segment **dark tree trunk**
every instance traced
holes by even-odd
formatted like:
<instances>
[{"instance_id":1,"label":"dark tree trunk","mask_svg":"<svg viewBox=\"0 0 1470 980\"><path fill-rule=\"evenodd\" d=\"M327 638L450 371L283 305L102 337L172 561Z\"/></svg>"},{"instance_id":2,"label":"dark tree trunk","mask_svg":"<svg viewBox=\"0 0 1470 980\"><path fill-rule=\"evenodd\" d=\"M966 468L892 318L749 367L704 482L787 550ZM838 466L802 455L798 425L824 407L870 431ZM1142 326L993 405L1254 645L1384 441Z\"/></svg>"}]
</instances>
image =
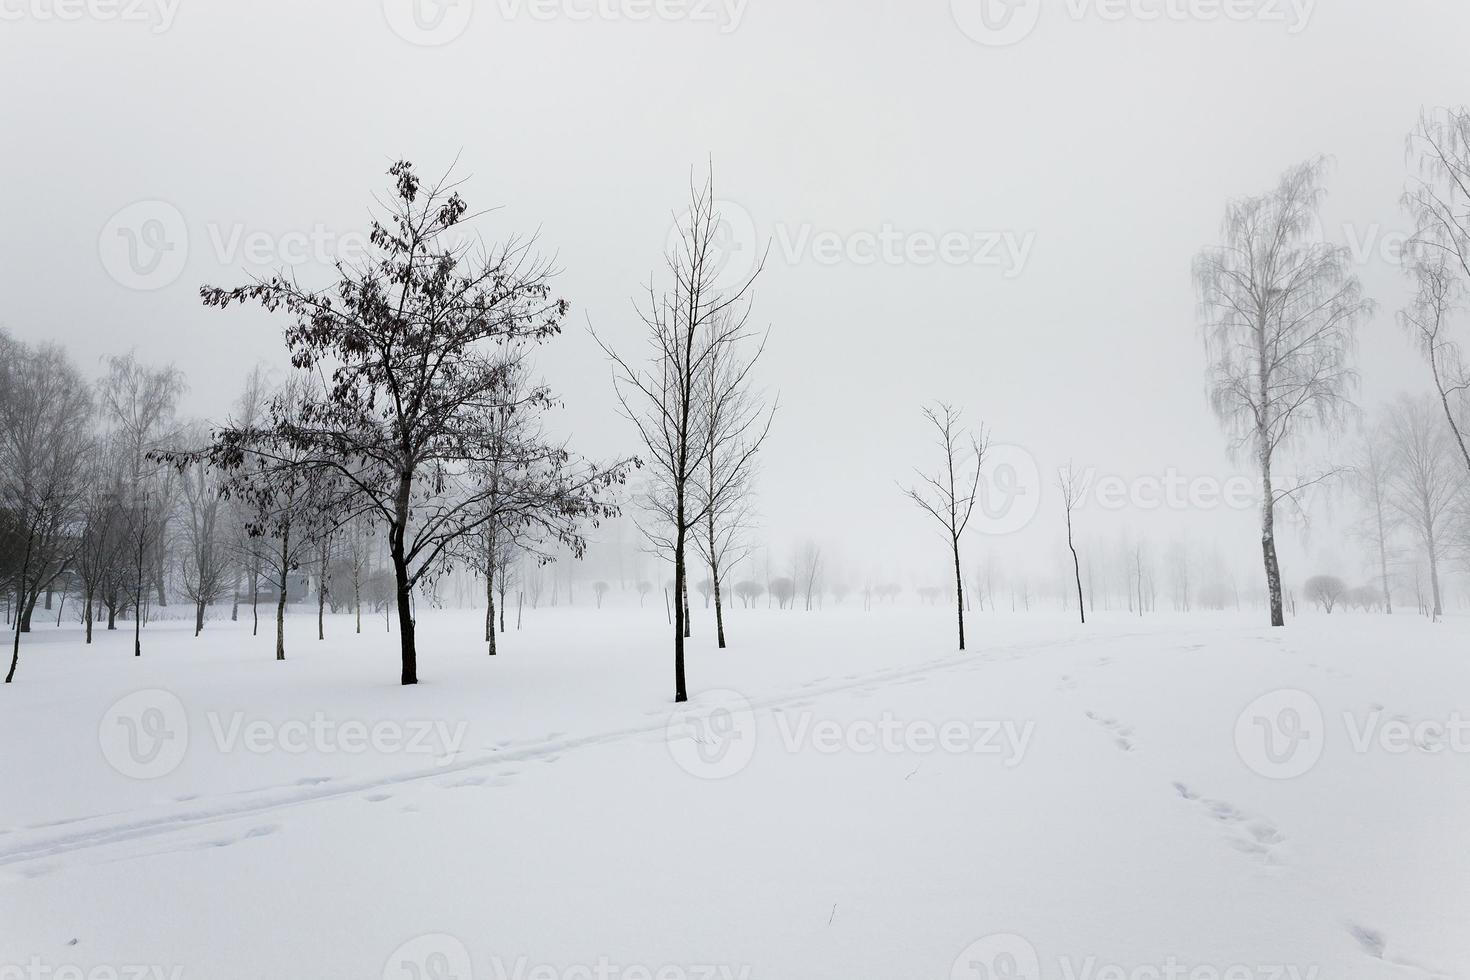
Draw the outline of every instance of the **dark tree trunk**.
<instances>
[{"instance_id":1,"label":"dark tree trunk","mask_svg":"<svg viewBox=\"0 0 1470 980\"><path fill-rule=\"evenodd\" d=\"M276 660L281 661L286 660L284 645L284 615L287 598L287 591L289 571L289 546L290 530L288 525L283 529L280 562L280 575L278 583L278 592L276 622Z\"/></svg>"},{"instance_id":2,"label":"dark tree trunk","mask_svg":"<svg viewBox=\"0 0 1470 980\"><path fill-rule=\"evenodd\" d=\"M1070 508L1067 513L1067 524L1068 546L1073 558L1074 566L1074 575L1078 597L1080 622L1085 625L1085 611L1082 585L1080 575L1080 563L1073 541L1071 515Z\"/></svg>"},{"instance_id":3,"label":"dark tree trunk","mask_svg":"<svg viewBox=\"0 0 1470 980\"><path fill-rule=\"evenodd\" d=\"M964 599L959 548L957 536L952 536L952 542L954 569L956 578L956 590L959 650L963 652L966 648L964 620Z\"/></svg>"},{"instance_id":4,"label":"dark tree trunk","mask_svg":"<svg viewBox=\"0 0 1470 980\"><path fill-rule=\"evenodd\" d=\"M18 597L23 598L28 575L34 540L34 524L28 531L26 548L22 564L18 586ZM12 659L5 680L6 685L12 683L18 666L20 643L20 635L22 631L18 622L13 638Z\"/></svg>"},{"instance_id":5,"label":"dark tree trunk","mask_svg":"<svg viewBox=\"0 0 1470 980\"><path fill-rule=\"evenodd\" d=\"M674 630L676 703L687 702L687 696L684 656L685 652L685 638L687 634L687 605L678 598L683 594L686 573L684 556L685 540L685 529L683 525L683 508L681 499L678 505L677 521L679 525L676 533L675 552L675 594L674 609L675 617Z\"/></svg>"}]
</instances>

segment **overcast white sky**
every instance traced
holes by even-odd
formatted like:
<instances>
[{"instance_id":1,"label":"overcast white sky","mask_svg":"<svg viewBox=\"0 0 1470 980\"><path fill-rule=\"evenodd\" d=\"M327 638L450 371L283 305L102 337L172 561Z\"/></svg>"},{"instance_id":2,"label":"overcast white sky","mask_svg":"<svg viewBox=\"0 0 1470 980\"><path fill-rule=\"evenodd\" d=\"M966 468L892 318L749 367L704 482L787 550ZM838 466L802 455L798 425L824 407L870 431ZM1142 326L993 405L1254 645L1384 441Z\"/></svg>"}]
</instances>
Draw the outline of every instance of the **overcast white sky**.
<instances>
[{"instance_id":1,"label":"overcast white sky","mask_svg":"<svg viewBox=\"0 0 1470 980\"><path fill-rule=\"evenodd\" d=\"M1363 250L1360 273L1382 309L1360 336L1365 403L1424 387L1421 367L1393 321L1406 287L1381 245L1405 225L1397 205L1405 174L1404 137L1421 106L1463 102L1470 5L1444 0L1322 0L1303 10L1280 0L1235 0L1252 18L1207 17L1213 0L1045 0L1034 29L1009 46L980 43L983 24L1024 29L1034 8L984 0L664 2L664 17L642 18L643 0L502 0L424 9L417 28L409 0L327 4L185 0L0 0L0 221L0 322L24 340L60 340L90 372L101 355L135 347L143 359L176 362L190 377L189 412L218 418L238 391L244 369L258 360L284 364L279 321L257 310L206 311L196 297L200 283L233 284L257 270L245 246L259 238L275 256L318 229L331 243L357 232L393 158L439 171L459 153L470 205L501 208L480 223L485 235L533 231L558 261L572 329L543 357L544 372L569 403L561 423L589 455L633 451L630 429L614 415L609 372L583 328L588 320L616 344L638 341L631 302L656 266L692 170L713 157L718 195L772 252L756 293L756 319L772 328L763 379L783 403L764 466L761 507L775 538L820 537L856 560L925 558L929 531L893 484L927 454L918 408L926 399L951 399L1002 442L1023 446L1046 474L1068 457L1113 475L1225 477L1234 471L1205 398L1189 262L1216 234L1226 198L1267 189L1286 166L1320 152L1336 157L1323 221L1329 237ZM173 282L142 291L115 274L123 224L176 210L188 239L171 230ZM959 233L980 262L826 260L815 244L832 236L854 248L885 229L913 244ZM1166 514L1157 533L1233 531L1246 561L1255 554L1249 513ZM1042 517L1015 541L1054 542L1056 517L1046 500ZM325 268L308 262L300 275L325 282Z\"/></svg>"}]
</instances>

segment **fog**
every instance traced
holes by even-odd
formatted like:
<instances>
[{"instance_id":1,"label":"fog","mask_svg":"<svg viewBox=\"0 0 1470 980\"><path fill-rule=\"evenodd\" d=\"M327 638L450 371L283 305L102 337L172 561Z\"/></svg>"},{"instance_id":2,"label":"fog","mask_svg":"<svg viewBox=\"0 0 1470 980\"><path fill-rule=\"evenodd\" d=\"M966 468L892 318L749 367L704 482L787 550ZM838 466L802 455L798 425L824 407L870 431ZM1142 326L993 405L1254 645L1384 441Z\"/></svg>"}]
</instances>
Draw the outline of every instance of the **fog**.
<instances>
[{"instance_id":1,"label":"fog","mask_svg":"<svg viewBox=\"0 0 1470 980\"><path fill-rule=\"evenodd\" d=\"M448 4L433 31L396 2L341 8L267 1L236 9L188 3L72 8L45 0L8 0L0 43L3 221L0 322L20 340L61 342L89 373L101 373L100 356L134 349L143 362L174 362L188 377L184 413L220 420L253 362L285 367L281 320L255 308L203 309L199 285L233 285L287 264L305 284L328 285L329 260L360 237L389 163L405 157L427 174L454 170L488 240L532 233L560 270L554 290L573 304L565 334L539 354L539 370L566 401L552 423L591 457L634 453L631 429L614 411L610 370L587 327L626 348L640 336L632 304L656 271L691 184L710 166L740 262L769 249L754 291L753 319L771 332L758 380L781 400L757 484L762 539L784 554L815 538L852 566L923 576L938 540L895 486L926 460L921 404L944 398L1033 463L1045 490L1033 521L978 545L1046 571L1062 560L1053 473L1065 461L1126 481L1144 499L1159 485L1216 486L1253 470L1232 458L1207 400L1191 260L1217 240L1226 201L1270 189L1285 168L1320 153L1333 157L1322 215L1324 238L1348 246L1377 313L1359 330L1360 403L1367 409L1425 385L1425 367L1393 319L1411 292L1393 249L1409 222L1397 204L1409 170L1404 141L1421 108L1459 101L1460 47L1470 10L1437 2L1273 4L1242 20L1203 4L1048 3L1005 18L976 2L671 4L662 17L634 4ZM1176 536L1225 547L1242 576L1259 577L1254 505L1110 506L1092 500L1079 515L1079 534L1111 539L1131 528L1163 545ZM164 202L167 282L141 288L110 272L139 202ZM1310 535L1282 533L1286 578L1296 582L1325 563L1360 576L1337 511L1316 508ZM997 46L994 24L1025 36Z\"/></svg>"}]
</instances>

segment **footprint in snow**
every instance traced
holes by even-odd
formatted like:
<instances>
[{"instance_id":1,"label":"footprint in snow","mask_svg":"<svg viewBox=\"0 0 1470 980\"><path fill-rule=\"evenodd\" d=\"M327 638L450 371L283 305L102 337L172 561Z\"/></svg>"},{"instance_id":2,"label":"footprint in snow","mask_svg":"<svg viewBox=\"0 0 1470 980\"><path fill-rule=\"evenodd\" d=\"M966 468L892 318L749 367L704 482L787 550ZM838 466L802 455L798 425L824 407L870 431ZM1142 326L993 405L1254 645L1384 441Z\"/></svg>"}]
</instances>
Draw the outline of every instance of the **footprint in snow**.
<instances>
[{"instance_id":1,"label":"footprint in snow","mask_svg":"<svg viewBox=\"0 0 1470 980\"><path fill-rule=\"evenodd\" d=\"M1200 807L1207 816L1225 828L1225 839L1230 846L1239 851L1255 856L1272 865L1281 863L1275 851L1278 846L1285 843L1286 839L1270 821L1243 811L1227 801L1205 798L1181 782L1175 781L1172 785L1181 798Z\"/></svg>"},{"instance_id":2,"label":"footprint in snow","mask_svg":"<svg viewBox=\"0 0 1470 980\"><path fill-rule=\"evenodd\" d=\"M1434 978L1446 978L1450 975L1409 959L1388 955L1388 943L1382 932L1347 921L1345 928L1366 955L1392 965L1406 968Z\"/></svg>"},{"instance_id":3,"label":"footprint in snow","mask_svg":"<svg viewBox=\"0 0 1470 980\"><path fill-rule=\"evenodd\" d=\"M1108 731L1114 738L1114 743L1120 750L1132 752L1134 745L1132 740L1133 730L1132 726L1126 725L1113 718L1107 717L1102 717L1091 711L1087 711L1085 715L1096 724Z\"/></svg>"},{"instance_id":4,"label":"footprint in snow","mask_svg":"<svg viewBox=\"0 0 1470 980\"><path fill-rule=\"evenodd\" d=\"M333 777L327 776L304 777L295 781L295 785L300 786L314 786L324 784L332 781Z\"/></svg>"},{"instance_id":5,"label":"footprint in snow","mask_svg":"<svg viewBox=\"0 0 1470 980\"><path fill-rule=\"evenodd\" d=\"M227 838L221 838L205 842L201 847L210 848L218 848L230 846L248 840L272 835L278 832L282 827L278 824L270 824L256 827L239 836Z\"/></svg>"},{"instance_id":6,"label":"footprint in snow","mask_svg":"<svg viewBox=\"0 0 1470 980\"><path fill-rule=\"evenodd\" d=\"M391 794L381 793L368 794L364 799L368 802L377 803L386 801L392 798Z\"/></svg>"}]
</instances>

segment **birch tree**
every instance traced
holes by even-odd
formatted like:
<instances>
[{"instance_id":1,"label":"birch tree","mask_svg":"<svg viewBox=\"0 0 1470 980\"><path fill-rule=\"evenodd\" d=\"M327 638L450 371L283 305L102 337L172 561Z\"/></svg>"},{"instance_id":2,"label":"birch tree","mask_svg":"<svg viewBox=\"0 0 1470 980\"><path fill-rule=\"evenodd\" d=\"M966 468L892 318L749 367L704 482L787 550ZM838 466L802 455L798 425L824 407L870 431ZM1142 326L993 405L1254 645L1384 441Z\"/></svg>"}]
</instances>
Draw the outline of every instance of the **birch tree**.
<instances>
[{"instance_id":1,"label":"birch tree","mask_svg":"<svg viewBox=\"0 0 1470 980\"><path fill-rule=\"evenodd\" d=\"M1287 170L1273 191L1228 203L1222 227L1222 244L1201 252L1193 263L1202 331L1209 362L1208 374L1212 407L1229 435L1231 451L1253 457L1261 482L1261 547L1271 625L1284 626L1282 579L1274 534L1278 506L1322 477L1313 477L1287 489L1277 485L1276 466L1285 450L1312 429L1336 430L1350 410L1356 376L1351 361L1357 325L1372 309L1351 269L1348 249L1314 239L1327 160L1318 157Z\"/></svg>"}]
</instances>

